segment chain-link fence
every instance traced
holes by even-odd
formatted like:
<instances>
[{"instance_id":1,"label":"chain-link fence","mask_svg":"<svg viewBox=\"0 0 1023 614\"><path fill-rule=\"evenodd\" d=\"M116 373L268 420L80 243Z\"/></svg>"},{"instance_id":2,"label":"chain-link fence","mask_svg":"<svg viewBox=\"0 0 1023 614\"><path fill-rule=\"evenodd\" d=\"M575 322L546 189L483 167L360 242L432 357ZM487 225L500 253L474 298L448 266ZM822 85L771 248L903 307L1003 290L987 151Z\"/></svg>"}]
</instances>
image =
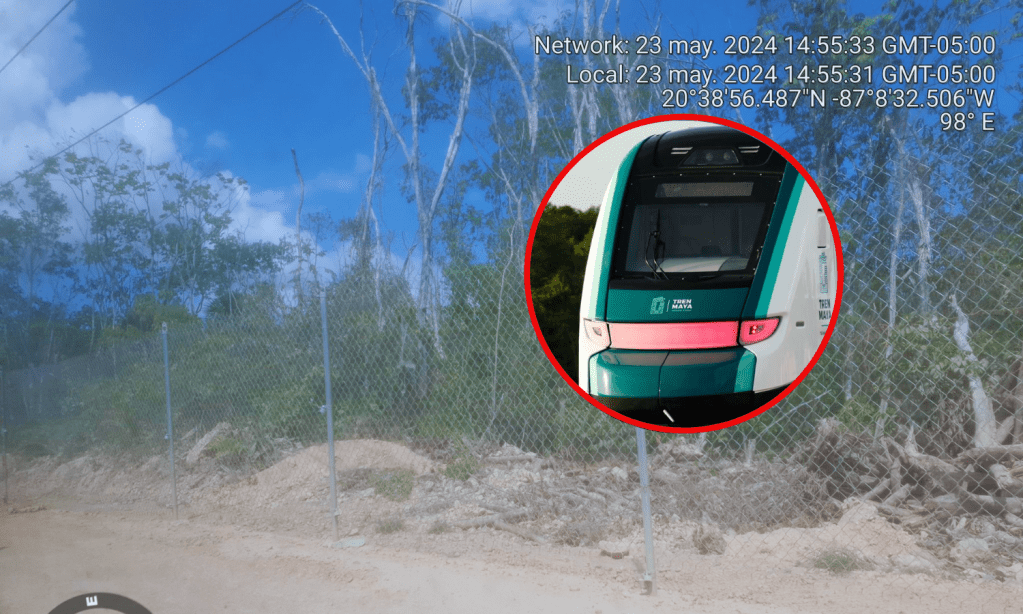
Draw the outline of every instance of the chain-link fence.
<instances>
[{"instance_id":1,"label":"chain-link fence","mask_svg":"<svg viewBox=\"0 0 1023 614\"><path fill-rule=\"evenodd\" d=\"M889 140L890 147L862 171L845 164L821 180L841 231L845 262L844 291L837 327L823 358L799 389L767 413L727 430L697 435L649 434L653 504L658 546L829 569L891 571L890 587L912 585L912 572L953 581L1023 582L1023 199L1013 147L959 135L960 140ZM383 533L407 523L424 531L500 524L528 540L597 546L613 556L638 539L639 502L635 471L635 431L579 400L540 351L524 302L520 267L501 263L445 268L445 294L436 308L422 308L403 277L364 260L325 286L334 436L338 439L336 484L341 511L382 497L374 528ZM169 326L169 372L180 502L194 512L231 508L233 519L322 532L330 526L326 392L318 288L250 297L231 316ZM5 374L2 387L8 454L12 455L10 498L20 503L72 494L109 503L169 505L163 355L158 331L138 341L107 346L93 355ZM344 511L338 515L345 534L372 529ZM1012 601L987 595L992 611L1010 611Z\"/></svg>"}]
</instances>

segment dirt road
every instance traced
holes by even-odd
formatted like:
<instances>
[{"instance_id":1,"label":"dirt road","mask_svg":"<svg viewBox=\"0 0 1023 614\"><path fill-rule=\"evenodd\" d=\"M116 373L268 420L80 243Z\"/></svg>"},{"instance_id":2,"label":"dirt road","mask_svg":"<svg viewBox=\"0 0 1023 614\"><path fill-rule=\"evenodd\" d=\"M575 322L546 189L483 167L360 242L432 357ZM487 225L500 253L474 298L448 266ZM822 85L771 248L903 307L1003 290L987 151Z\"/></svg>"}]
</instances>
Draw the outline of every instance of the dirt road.
<instances>
[{"instance_id":1,"label":"dirt road","mask_svg":"<svg viewBox=\"0 0 1023 614\"><path fill-rule=\"evenodd\" d=\"M642 529L633 510L621 509L612 518L613 498L633 500L632 484L609 467L574 469L499 464L481 470L468 480L450 479L432 467L432 462L390 442L348 441L340 454L339 534L364 539L364 545L344 549L333 539L326 504L329 483L320 448L309 448L255 474L242 476L208 467L179 474L180 521L169 512L170 490L158 457L142 462L92 455L68 461L50 458L22 463L13 474L11 509L0 511L0 614L47 613L70 597L95 592L117 593L135 600L157 614L218 612L243 614L324 612L509 613L528 612L740 614L856 614L873 611L908 614L1019 613L1023 602L1023 571L983 564L984 551L975 551L978 565L966 566L937 557L919 545L923 539L881 517L873 505L851 502L837 520L810 527L782 526L766 532L724 533L710 525L662 515L654 521L658 595L641 595ZM542 506L545 496L587 482L612 499L578 518ZM487 527L463 530L456 527L502 506L535 510L537 518L518 523L519 534ZM602 556L600 546L567 531L593 528L600 520L609 540L626 544L630 554L620 560ZM405 482L373 481L394 465L407 469ZM859 564L836 574L851 555ZM709 487L699 493L717 496Z\"/></svg>"},{"instance_id":2,"label":"dirt road","mask_svg":"<svg viewBox=\"0 0 1023 614\"><path fill-rule=\"evenodd\" d=\"M334 548L331 542L156 515L49 510L0 515L0 614L45 613L69 597L89 592L110 592L126 595L158 614L214 612L232 613L361 612L481 613L578 612L599 614L657 612L752 614L887 611L942 613L969 611L1011 612L1020 605L1021 590L1003 586L940 581L923 575L906 575L905 581L879 580L874 571L835 576L823 570L772 568L753 559L743 562L724 557L687 557L662 552L658 564L660 589L656 597L642 596L634 560L611 560L588 549L556 548L515 542L514 535L495 537L491 530L440 535L367 536L367 544L358 548Z\"/></svg>"},{"instance_id":3,"label":"dirt road","mask_svg":"<svg viewBox=\"0 0 1023 614\"><path fill-rule=\"evenodd\" d=\"M360 612L485 613L522 612L650 612L685 611L763 613L788 611L747 604L722 602L698 607L674 591L663 591L655 598L638 595L638 582L627 589L618 581L608 582L600 573L551 575L542 565L511 567L436 554L414 554L368 544L358 549L336 549L323 542L224 527L107 514L48 510L0 516L0 611L7 613L45 613L67 598L87 592L115 592L130 597L157 614L215 612L233 613Z\"/></svg>"}]
</instances>

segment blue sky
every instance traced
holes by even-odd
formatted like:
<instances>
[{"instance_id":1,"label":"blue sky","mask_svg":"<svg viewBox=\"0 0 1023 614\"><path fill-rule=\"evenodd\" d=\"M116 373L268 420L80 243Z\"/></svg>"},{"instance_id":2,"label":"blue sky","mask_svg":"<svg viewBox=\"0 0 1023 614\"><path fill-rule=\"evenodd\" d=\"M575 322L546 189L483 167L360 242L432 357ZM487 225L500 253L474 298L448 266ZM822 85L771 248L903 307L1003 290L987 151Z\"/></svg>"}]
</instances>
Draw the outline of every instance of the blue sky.
<instances>
[{"instance_id":1,"label":"blue sky","mask_svg":"<svg viewBox=\"0 0 1023 614\"><path fill-rule=\"evenodd\" d=\"M281 18L101 134L113 140L124 137L144 148L154 161L181 160L199 174L226 172L246 178L252 190L235 212L236 223L250 239L274 240L293 230L298 191L290 150L295 147L308 186L304 213L327 210L337 219L355 214L368 172L371 138L365 82L327 28L310 12ZM72 134L84 134L175 79L290 4L263 0L208 2L186 0L166 3L80 0L72 4L0 77L0 182L30 165L26 153L50 154ZM661 31L666 38L711 38L720 46L726 34L755 34L755 13L744 0L707 3L664 4ZM364 28L374 42L374 58L392 95L397 94L405 66L401 28L389 3L366 3ZM558 9L571 9L572 3L554 0L488 0L463 4L462 13L478 23L510 23L522 32L523 51L526 47L525 25L547 24ZM4 61L64 4L65 0L0 0L0 61ZM395 252L415 242L415 208L391 189L378 207L383 226L396 235ZM359 41L359 4L326 0L318 4L351 43ZM632 23L622 25L625 32L645 32L645 15L655 13L655 3L623 1L623 12ZM430 37L447 33L446 22L431 15L419 28ZM881 2L850 3L858 12L875 13ZM1015 73L1001 75L998 87L1003 92Z\"/></svg>"},{"instance_id":2,"label":"blue sky","mask_svg":"<svg viewBox=\"0 0 1023 614\"><path fill-rule=\"evenodd\" d=\"M276 21L103 133L108 138L128 137L160 161L178 156L201 174L224 171L244 177L251 185L251 201L235 215L253 218L247 224L251 238L269 238L293 228L298 195L290 148L296 148L307 185L306 212L328 209L336 218L354 214L358 206L368 171L371 138L366 87L354 64L342 54L334 36L309 12ZM205 2L189 0L166 3L76 0L0 77L0 105L17 98L19 109L0 121L0 181L29 165L25 150L45 155L73 133L83 134L122 112L127 99L142 100L287 6L287 1ZM64 0L0 0L0 54L5 60L64 4ZM388 4L366 3L366 29L376 41L374 52L391 87L398 87L405 60L397 55L403 33ZM674 23L674 29L683 35L719 36L724 32L753 32L754 18L743 2L733 2L734 10L697 11ZM474 2L476 22L545 23L559 3L528 0L524 2ZM407 243L415 242L414 209L391 192L381 205L382 223ZM318 4L352 43L358 41L357 3L324 1ZM448 31L441 19L425 23L436 37Z\"/></svg>"}]
</instances>

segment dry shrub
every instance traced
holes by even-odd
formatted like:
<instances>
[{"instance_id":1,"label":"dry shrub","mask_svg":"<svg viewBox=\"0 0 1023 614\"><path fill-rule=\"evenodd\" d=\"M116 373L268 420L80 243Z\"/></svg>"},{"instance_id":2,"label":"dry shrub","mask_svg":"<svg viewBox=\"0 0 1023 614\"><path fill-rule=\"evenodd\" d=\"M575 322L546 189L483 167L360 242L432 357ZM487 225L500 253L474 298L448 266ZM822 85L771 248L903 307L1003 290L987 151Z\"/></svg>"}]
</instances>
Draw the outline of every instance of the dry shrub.
<instances>
[{"instance_id":1,"label":"dry shrub","mask_svg":"<svg viewBox=\"0 0 1023 614\"><path fill-rule=\"evenodd\" d=\"M390 516L380 520L376 524L376 529L378 533L385 534L395 533L404 529L405 525L403 519L399 516Z\"/></svg>"},{"instance_id":2,"label":"dry shrub","mask_svg":"<svg viewBox=\"0 0 1023 614\"><path fill-rule=\"evenodd\" d=\"M337 472L337 480L338 490L343 491L355 491L364 490L373 487L372 479L375 472L370 468L357 468L353 469L343 470Z\"/></svg>"},{"instance_id":3,"label":"dry shrub","mask_svg":"<svg viewBox=\"0 0 1023 614\"><path fill-rule=\"evenodd\" d=\"M816 526L831 517L831 504L824 479L801 466L766 462L749 465L733 463L692 471L688 477L671 487L674 505L656 510L662 513L677 514L681 517L713 522L740 532L752 530L764 531L787 526L807 527Z\"/></svg>"},{"instance_id":4,"label":"dry shrub","mask_svg":"<svg viewBox=\"0 0 1023 614\"><path fill-rule=\"evenodd\" d=\"M850 549L844 548L832 548L817 553L809 562L811 567L826 570L839 575L843 575L856 570L870 570L874 567L870 562Z\"/></svg>"},{"instance_id":5,"label":"dry shrub","mask_svg":"<svg viewBox=\"0 0 1023 614\"><path fill-rule=\"evenodd\" d=\"M594 546L604 537L606 532L604 527L600 524L592 520L584 520L582 521L572 521L559 528L554 534L553 541L556 543L572 546Z\"/></svg>"}]
</instances>

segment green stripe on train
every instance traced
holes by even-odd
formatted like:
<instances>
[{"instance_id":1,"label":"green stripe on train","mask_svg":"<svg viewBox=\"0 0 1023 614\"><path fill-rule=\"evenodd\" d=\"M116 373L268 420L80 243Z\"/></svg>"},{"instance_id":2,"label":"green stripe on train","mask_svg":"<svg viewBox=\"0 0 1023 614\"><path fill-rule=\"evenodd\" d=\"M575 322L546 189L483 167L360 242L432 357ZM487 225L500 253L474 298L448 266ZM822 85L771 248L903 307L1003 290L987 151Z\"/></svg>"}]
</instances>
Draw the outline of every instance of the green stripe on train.
<instances>
[{"instance_id":1,"label":"green stripe on train","mask_svg":"<svg viewBox=\"0 0 1023 614\"><path fill-rule=\"evenodd\" d=\"M606 212L607 228L597 228L594 233L594 241L599 236L604 244L595 246L601 250L597 273L591 281L596 287L591 286L591 296L595 303L592 312L596 318L602 320L606 317L607 295L613 248L624 194L626 189L630 172L636 155L643 142L642 140L627 155L617 169L615 189L610 201L602 204L610 209Z\"/></svg>"},{"instance_id":2,"label":"green stripe on train","mask_svg":"<svg viewBox=\"0 0 1023 614\"><path fill-rule=\"evenodd\" d=\"M804 180L794 167L789 166L784 173L761 257L750 290L743 313L744 319L757 319L767 317L769 305L784 254L786 241L791 230Z\"/></svg>"}]
</instances>

